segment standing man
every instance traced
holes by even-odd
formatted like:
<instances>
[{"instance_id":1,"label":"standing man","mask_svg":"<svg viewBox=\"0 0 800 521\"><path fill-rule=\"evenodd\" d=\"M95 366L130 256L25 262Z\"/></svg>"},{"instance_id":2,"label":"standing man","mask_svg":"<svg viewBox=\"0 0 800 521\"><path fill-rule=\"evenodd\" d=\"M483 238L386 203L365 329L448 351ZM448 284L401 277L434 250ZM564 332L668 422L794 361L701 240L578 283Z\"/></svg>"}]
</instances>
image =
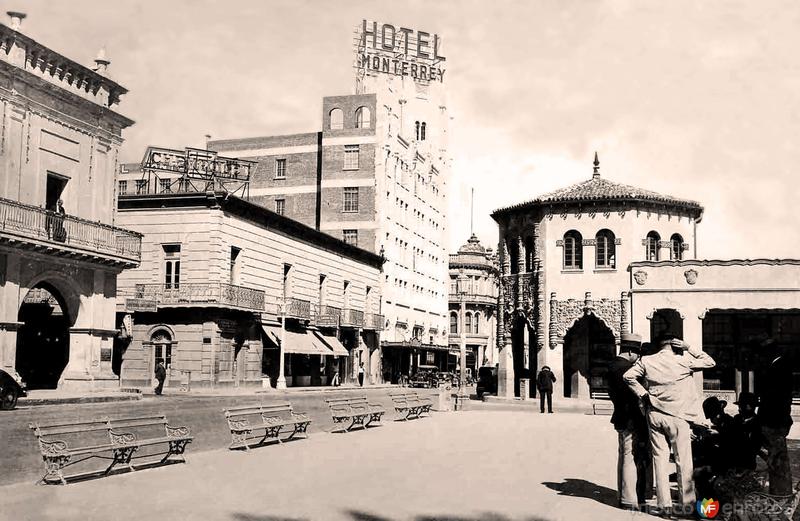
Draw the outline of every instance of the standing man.
<instances>
[{"instance_id":1,"label":"standing man","mask_svg":"<svg viewBox=\"0 0 800 521\"><path fill-rule=\"evenodd\" d=\"M695 372L716 366L714 360L698 348L694 348L672 335L664 335L655 343L658 350L655 354L643 356L623 375L627 384L641 400L649 423L649 434L654 461L657 501L658 508L668 514L672 508L669 477L669 466L670 446L674 451L677 472L679 499L682 508L694 508L696 497L694 488L690 421L699 423L698 389L692 376ZM640 379L644 379L647 389L640 383Z\"/></svg>"},{"instance_id":2,"label":"standing man","mask_svg":"<svg viewBox=\"0 0 800 521\"><path fill-rule=\"evenodd\" d=\"M362 388L364 384L365 371L364 366L364 362L360 362L360 365L358 371L358 378L359 384Z\"/></svg>"},{"instance_id":3,"label":"standing man","mask_svg":"<svg viewBox=\"0 0 800 521\"><path fill-rule=\"evenodd\" d=\"M158 383L157 387L155 389L155 394L158 395L162 394L164 382L166 377L166 369L163 360L159 359L155 369L155 376Z\"/></svg>"},{"instance_id":4,"label":"standing man","mask_svg":"<svg viewBox=\"0 0 800 521\"><path fill-rule=\"evenodd\" d=\"M786 438L793 422L791 416L792 386L792 374L791 363L784 348L779 347L773 339L767 339L761 343L761 352L766 369L758 380L760 400L757 416L767 455L767 462L769 477L769 493L775 495L792 495L792 479L787 447Z\"/></svg>"},{"instance_id":5,"label":"standing man","mask_svg":"<svg viewBox=\"0 0 800 521\"><path fill-rule=\"evenodd\" d=\"M609 395L614 407L611 422L618 434L619 443L617 473L618 480L619 506L630 510L645 504L652 492L652 459L650 451L647 421L639 406L637 396L630 390L623 377L639 358L641 351L641 336L624 332L621 336L619 355L609 364L608 373Z\"/></svg>"},{"instance_id":6,"label":"standing man","mask_svg":"<svg viewBox=\"0 0 800 521\"><path fill-rule=\"evenodd\" d=\"M540 394L540 412L545 413L545 399L547 402L548 413L553 413L552 406L553 383L557 380L548 366L543 366L537 377L537 388Z\"/></svg>"}]
</instances>

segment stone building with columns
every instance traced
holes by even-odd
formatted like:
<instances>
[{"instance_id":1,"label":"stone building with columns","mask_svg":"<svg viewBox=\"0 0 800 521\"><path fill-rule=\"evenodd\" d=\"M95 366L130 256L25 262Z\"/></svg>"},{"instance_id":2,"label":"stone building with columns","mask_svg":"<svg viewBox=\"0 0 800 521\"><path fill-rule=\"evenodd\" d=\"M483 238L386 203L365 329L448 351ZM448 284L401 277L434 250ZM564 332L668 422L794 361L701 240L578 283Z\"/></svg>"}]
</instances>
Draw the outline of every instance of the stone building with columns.
<instances>
[{"instance_id":1,"label":"stone building with columns","mask_svg":"<svg viewBox=\"0 0 800 521\"><path fill-rule=\"evenodd\" d=\"M449 334L450 356L448 362L448 370L454 370L459 367L458 360L463 343L466 355L466 366L475 375L478 368L484 365L495 365L497 357L497 344L495 340L496 326L497 291L497 271L496 258L492 250L484 248L474 234L460 247L456 253L449 256L450 279L449 306Z\"/></svg>"},{"instance_id":2,"label":"stone building with columns","mask_svg":"<svg viewBox=\"0 0 800 521\"><path fill-rule=\"evenodd\" d=\"M498 396L520 396L533 397L537 391L530 384L541 367L548 365L557 378L554 396L585 399L607 393L606 365L616 354L621 333L631 330L630 275L626 268L635 261L683 260L693 258L696 250L695 230L703 215L703 207L698 203L614 182L602 177L596 155L591 179L496 211L491 215L500 227L498 249L500 272L497 324L499 367Z\"/></svg>"},{"instance_id":3,"label":"stone building with columns","mask_svg":"<svg viewBox=\"0 0 800 521\"><path fill-rule=\"evenodd\" d=\"M114 110L126 89L107 76L108 61L102 52L90 69L30 38L21 31L23 13L10 13L11 25L0 24L0 213L0 367L9 372L17 371L30 389L74 388L81 389L119 385L112 368L117 276L122 270L140 265L141 235L114 226L114 192L116 169L123 130L134 123Z\"/></svg>"}]
</instances>

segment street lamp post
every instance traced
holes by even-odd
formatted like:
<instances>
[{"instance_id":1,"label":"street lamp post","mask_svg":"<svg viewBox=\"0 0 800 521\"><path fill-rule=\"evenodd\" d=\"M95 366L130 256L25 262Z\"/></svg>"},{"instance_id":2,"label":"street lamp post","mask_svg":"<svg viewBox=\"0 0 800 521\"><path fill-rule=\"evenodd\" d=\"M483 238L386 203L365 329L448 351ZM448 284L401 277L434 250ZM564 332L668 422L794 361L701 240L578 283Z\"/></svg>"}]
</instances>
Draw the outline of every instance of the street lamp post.
<instances>
[{"instance_id":1,"label":"street lamp post","mask_svg":"<svg viewBox=\"0 0 800 521\"><path fill-rule=\"evenodd\" d=\"M460 325L460 350L459 348L460 362L459 389L457 397L457 404L460 400L462 407L465 399L466 377L466 329L465 325L466 309L466 293L465 289L466 277L463 272L463 267L459 273L457 287L457 291L459 299L460 311L460 315L459 319Z\"/></svg>"},{"instance_id":2,"label":"street lamp post","mask_svg":"<svg viewBox=\"0 0 800 521\"><path fill-rule=\"evenodd\" d=\"M287 388L285 374L285 367L284 369L285 361L284 351L285 345L285 331L286 313L285 302L280 305L281 331L279 353L279 373L275 388L281 390Z\"/></svg>"}]
</instances>

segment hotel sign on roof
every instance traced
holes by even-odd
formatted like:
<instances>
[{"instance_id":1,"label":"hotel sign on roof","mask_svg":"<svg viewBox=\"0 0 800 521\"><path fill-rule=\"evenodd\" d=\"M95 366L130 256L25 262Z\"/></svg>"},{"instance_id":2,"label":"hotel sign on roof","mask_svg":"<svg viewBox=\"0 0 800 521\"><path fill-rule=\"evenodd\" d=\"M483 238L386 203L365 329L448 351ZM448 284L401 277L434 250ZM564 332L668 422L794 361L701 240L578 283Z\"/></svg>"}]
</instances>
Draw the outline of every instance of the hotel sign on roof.
<instances>
[{"instance_id":1,"label":"hotel sign on roof","mask_svg":"<svg viewBox=\"0 0 800 521\"><path fill-rule=\"evenodd\" d=\"M427 83L431 81L443 82L445 70L441 67L446 58L440 54L441 48L441 39L437 34L371 21L364 20L356 32L357 69L361 72L370 72L410 77L416 81Z\"/></svg>"}]
</instances>

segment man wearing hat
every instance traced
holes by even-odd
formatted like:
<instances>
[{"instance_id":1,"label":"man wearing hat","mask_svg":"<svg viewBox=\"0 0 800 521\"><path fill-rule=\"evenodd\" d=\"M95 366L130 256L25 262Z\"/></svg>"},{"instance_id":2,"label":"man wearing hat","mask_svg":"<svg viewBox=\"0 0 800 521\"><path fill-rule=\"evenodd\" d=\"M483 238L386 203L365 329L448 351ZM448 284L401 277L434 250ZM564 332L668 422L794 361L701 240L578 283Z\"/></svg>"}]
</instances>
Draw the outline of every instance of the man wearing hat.
<instances>
[{"instance_id":1,"label":"man wearing hat","mask_svg":"<svg viewBox=\"0 0 800 521\"><path fill-rule=\"evenodd\" d=\"M757 415L767 454L767 462L769 477L769 494L780 495L792 495L792 480L786 438L793 422L791 416L792 386L792 372L791 363L784 348L779 347L773 339L767 338L760 343L760 355L766 368L759 376L758 381L759 385L760 403Z\"/></svg>"},{"instance_id":2,"label":"man wearing hat","mask_svg":"<svg viewBox=\"0 0 800 521\"><path fill-rule=\"evenodd\" d=\"M622 333L620 340L620 351L617 357L609 363L608 372L609 395L614 407L611 422L618 434L618 444L617 481L620 507L632 509L644 504L646 500L650 498L652 489L652 459L649 448L648 429L646 420L639 406L637 397L628 387L622 377L640 357L641 338L638 334Z\"/></svg>"},{"instance_id":3,"label":"man wearing hat","mask_svg":"<svg viewBox=\"0 0 800 521\"><path fill-rule=\"evenodd\" d=\"M545 413L545 400L547 401L548 413L553 413L552 406L552 402L553 384L556 380L555 376L548 366L543 366L537 377L537 388L540 394L540 412Z\"/></svg>"},{"instance_id":4,"label":"man wearing hat","mask_svg":"<svg viewBox=\"0 0 800 521\"><path fill-rule=\"evenodd\" d=\"M758 398L754 393L746 391L740 392L737 401L733 403L738 406L739 413L733 419L733 429L737 432L742 445L738 455L738 459L740 466L751 470L756 468L756 459L761 451L761 427L756 415L756 409L758 405ZM766 453L763 454L765 461L767 457Z\"/></svg>"},{"instance_id":5,"label":"man wearing hat","mask_svg":"<svg viewBox=\"0 0 800 521\"><path fill-rule=\"evenodd\" d=\"M674 449L675 461L677 469L679 500L682 507L694 507L696 496L694 488L690 422L698 422L698 405L699 392L692 376L695 372L716 366L714 360L700 349L692 347L673 335L662 335L655 343L659 350L655 354L642 356L624 375L625 382L641 400L647 412L651 445L653 455L658 508L666 512L672 511L669 476L670 472L669 466L670 446ZM646 388L640 383L640 379L646 383Z\"/></svg>"}]
</instances>

